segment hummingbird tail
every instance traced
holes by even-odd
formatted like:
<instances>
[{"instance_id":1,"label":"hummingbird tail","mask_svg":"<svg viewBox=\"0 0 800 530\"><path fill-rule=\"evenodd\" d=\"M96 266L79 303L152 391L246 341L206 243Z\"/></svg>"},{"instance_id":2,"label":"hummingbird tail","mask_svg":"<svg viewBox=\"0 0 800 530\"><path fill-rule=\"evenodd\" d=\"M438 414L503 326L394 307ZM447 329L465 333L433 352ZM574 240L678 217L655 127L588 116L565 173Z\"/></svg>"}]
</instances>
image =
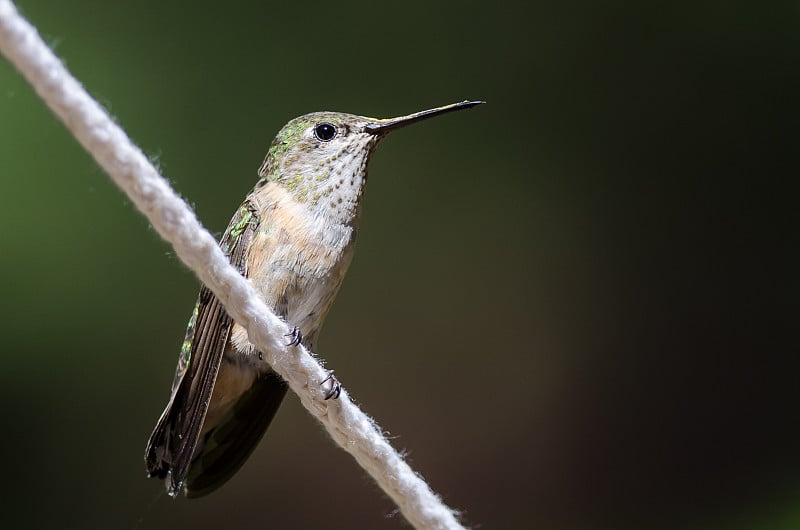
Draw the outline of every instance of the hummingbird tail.
<instances>
[{"instance_id":1,"label":"hummingbird tail","mask_svg":"<svg viewBox=\"0 0 800 530\"><path fill-rule=\"evenodd\" d=\"M187 497L194 498L203 496L217 489L234 475L253 451L263 436L275 415L286 393L288 387L284 380L271 370L259 377L248 391L243 394L229 414L212 430L206 434L196 450L186 477L185 488Z\"/></svg>"}]
</instances>

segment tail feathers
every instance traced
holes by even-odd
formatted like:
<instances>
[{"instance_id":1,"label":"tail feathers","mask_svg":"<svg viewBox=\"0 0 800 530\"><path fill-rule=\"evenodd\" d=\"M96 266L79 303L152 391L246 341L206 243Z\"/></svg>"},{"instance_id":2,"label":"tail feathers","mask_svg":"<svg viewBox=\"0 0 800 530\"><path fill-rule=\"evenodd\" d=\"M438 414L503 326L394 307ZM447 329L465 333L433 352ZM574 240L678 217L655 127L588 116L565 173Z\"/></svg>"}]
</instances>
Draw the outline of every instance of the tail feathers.
<instances>
[{"instance_id":1,"label":"tail feathers","mask_svg":"<svg viewBox=\"0 0 800 530\"><path fill-rule=\"evenodd\" d=\"M251 388L243 394L227 417L223 419L217 427L206 434L195 452L185 483L187 497L192 498L203 496L217 489L234 475L253 451L263 436L276 413L287 391L287 385L275 372L270 371L258 378Z\"/></svg>"},{"instance_id":2,"label":"tail feathers","mask_svg":"<svg viewBox=\"0 0 800 530\"><path fill-rule=\"evenodd\" d=\"M179 465L179 461L183 461L179 454L185 444L171 438L175 433L174 424L181 421L182 411L171 402L162 415L151 437L146 450L146 465L148 477L165 479L170 497L184 492L190 498L203 496L217 489L234 475L256 447L275 415L287 391L287 384L272 370L257 378L250 388L239 399L228 414L222 418L218 425L200 438L188 464Z\"/></svg>"}]
</instances>

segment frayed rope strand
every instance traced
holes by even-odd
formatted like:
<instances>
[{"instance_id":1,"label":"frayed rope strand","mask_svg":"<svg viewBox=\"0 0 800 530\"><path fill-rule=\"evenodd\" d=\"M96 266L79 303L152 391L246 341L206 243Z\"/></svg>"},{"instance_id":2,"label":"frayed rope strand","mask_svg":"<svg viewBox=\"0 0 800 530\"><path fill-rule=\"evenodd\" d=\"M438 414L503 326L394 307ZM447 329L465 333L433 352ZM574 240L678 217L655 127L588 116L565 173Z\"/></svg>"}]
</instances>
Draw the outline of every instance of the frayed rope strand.
<instances>
[{"instance_id":1,"label":"frayed rope strand","mask_svg":"<svg viewBox=\"0 0 800 530\"><path fill-rule=\"evenodd\" d=\"M157 232L173 246L177 255L222 302L232 317L247 330L249 339L266 355L266 359L298 395L302 403L325 427L333 439L359 463L398 506L401 512L416 529L463 529L451 509L444 505L420 476L413 471L390 445L374 422L352 403L344 390L338 400L324 401L325 392L320 384L328 374L302 346L288 348L285 337L289 327L267 307L247 281L230 265L214 239L201 225L192 210L172 189L124 132L70 74L9 0L0 0L0 50L19 71L55 114L148 219Z\"/></svg>"}]
</instances>

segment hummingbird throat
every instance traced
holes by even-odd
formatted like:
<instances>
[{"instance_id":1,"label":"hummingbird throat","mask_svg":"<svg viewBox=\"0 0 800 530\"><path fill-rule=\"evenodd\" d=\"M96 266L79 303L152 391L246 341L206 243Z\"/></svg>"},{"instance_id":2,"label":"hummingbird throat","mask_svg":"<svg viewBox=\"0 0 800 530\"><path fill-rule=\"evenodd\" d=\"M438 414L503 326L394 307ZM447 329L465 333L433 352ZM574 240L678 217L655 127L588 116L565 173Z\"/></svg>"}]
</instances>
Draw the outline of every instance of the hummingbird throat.
<instances>
[{"instance_id":1,"label":"hummingbird throat","mask_svg":"<svg viewBox=\"0 0 800 530\"><path fill-rule=\"evenodd\" d=\"M311 211L332 221L337 221L348 224L358 216L360 203L366 181L368 161L381 136L370 135L353 135L347 142L322 144L302 138L289 148L282 141L278 149L272 148L259 173L266 183L274 183L284 188L294 200L308 207Z\"/></svg>"}]
</instances>

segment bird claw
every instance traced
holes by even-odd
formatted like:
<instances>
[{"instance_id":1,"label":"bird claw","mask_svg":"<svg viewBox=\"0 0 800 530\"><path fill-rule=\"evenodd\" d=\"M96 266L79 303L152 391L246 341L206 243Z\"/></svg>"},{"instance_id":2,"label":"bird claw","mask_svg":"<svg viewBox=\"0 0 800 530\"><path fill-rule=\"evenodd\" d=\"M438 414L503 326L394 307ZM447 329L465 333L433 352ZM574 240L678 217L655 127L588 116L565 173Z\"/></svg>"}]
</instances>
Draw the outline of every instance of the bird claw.
<instances>
[{"instance_id":1,"label":"bird claw","mask_svg":"<svg viewBox=\"0 0 800 530\"><path fill-rule=\"evenodd\" d=\"M326 394L324 398L325 401L332 399L338 399L341 393L341 384L338 380L334 375L334 371L330 370L327 375L327 377L319 384L322 385L326 383L326 382L331 381L331 388Z\"/></svg>"},{"instance_id":2,"label":"bird claw","mask_svg":"<svg viewBox=\"0 0 800 530\"><path fill-rule=\"evenodd\" d=\"M291 337L291 340L287 344L287 346L297 346L301 344L303 337L302 333L299 328L295 326L290 332L283 336Z\"/></svg>"}]
</instances>

